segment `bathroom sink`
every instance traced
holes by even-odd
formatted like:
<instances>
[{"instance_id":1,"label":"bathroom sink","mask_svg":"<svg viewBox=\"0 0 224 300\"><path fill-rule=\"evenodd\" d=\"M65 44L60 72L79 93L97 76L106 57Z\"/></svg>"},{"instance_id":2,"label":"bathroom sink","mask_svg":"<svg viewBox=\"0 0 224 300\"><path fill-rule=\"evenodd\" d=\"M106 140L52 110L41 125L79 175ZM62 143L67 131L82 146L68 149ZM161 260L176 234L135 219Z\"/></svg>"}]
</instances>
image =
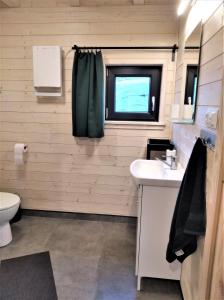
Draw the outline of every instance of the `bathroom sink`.
<instances>
[{"instance_id":1,"label":"bathroom sink","mask_svg":"<svg viewBox=\"0 0 224 300\"><path fill-rule=\"evenodd\" d=\"M161 161L157 160L147 160L140 159L133 161L130 166L130 171L134 179L137 184L152 186L179 187L181 183L184 173L184 169L179 166L179 164L177 170L171 170L170 167L165 164Z\"/></svg>"}]
</instances>

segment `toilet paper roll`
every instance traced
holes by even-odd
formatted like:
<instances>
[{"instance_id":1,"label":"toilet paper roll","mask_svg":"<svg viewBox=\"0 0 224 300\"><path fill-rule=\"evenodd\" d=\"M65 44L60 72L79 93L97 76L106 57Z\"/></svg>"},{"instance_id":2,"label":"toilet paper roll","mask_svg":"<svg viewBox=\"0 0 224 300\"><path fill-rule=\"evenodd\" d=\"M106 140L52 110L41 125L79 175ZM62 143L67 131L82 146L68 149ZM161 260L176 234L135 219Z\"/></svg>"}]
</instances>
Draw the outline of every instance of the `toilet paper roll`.
<instances>
[{"instance_id":1,"label":"toilet paper roll","mask_svg":"<svg viewBox=\"0 0 224 300\"><path fill-rule=\"evenodd\" d=\"M24 153L27 152L28 148L26 144L22 144L23 143L19 144L15 144L14 147L14 160L16 165L23 165L24 163Z\"/></svg>"}]
</instances>

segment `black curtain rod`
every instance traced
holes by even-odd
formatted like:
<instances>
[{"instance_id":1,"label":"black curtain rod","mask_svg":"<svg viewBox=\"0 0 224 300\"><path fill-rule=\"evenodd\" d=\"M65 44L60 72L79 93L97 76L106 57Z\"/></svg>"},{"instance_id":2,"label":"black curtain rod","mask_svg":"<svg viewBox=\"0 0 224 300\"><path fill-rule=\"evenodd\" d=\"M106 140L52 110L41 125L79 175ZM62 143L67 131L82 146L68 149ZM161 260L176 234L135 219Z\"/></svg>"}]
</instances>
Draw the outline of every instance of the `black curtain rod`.
<instances>
[{"instance_id":1,"label":"black curtain rod","mask_svg":"<svg viewBox=\"0 0 224 300\"><path fill-rule=\"evenodd\" d=\"M101 47L97 46L93 47L93 46L88 47L84 46L80 47L76 45L75 44L72 48L72 50L80 51L81 50L101 50L105 49L124 50L122 49L130 50L134 49L139 50L172 50L172 61L176 60L175 59L175 52L180 48L175 44L172 46L110 46L103 46ZM201 47L191 46L189 47L185 47L185 49L198 49Z\"/></svg>"},{"instance_id":2,"label":"black curtain rod","mask_svg":"<svg viewBox=\"0 0 224 300\"><path fill-rule=\"evenodd\" d=\"M178 50L179 48L176 44L172 46L101 46L103 47L97 46L89 46L91 47L85 46L79 46L75 45L71 48L74 50L78 50L99 49L138 49L142 50L141 49L157 50L155 49L162 50ZM201 47L195 46L188 46L184 48L187 49L198 49Z\"/></svg>"},{"instance_id":3,"label":"black curtain rod","mask_svg":"<svg viewBox=\"0 0 224 300\"><path fill-rule=\"evenodd\" d=\"M174 47L168 46L139 46L135 47L123 46L106 46L98 47L100 46L94 47L80 47L76 45L75 44L72 48L73 50L92 49L145 49L154 50L159 49L168 50L172 50ZM178 47L175 47L176 48L174 49L178 49Z\"/></svg>"}]
</instances>

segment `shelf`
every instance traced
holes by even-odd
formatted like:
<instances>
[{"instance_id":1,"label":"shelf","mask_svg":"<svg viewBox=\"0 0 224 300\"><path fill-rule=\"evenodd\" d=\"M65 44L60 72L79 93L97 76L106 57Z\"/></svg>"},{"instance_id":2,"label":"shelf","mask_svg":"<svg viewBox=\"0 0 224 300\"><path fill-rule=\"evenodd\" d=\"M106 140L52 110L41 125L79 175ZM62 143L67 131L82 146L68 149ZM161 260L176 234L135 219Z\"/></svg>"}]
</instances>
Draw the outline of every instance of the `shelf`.
<instances>
[{"instance_id":1,"label":"shelf","mask_svg":"<svg viewBox=\"0 0 224 300\"><path fill-rule=\"evenodd\" d=\"M174 119L170 121L175 124L190 124L188 125L194 124L194 120L193 119L187 120L189 119Z\"/></svg>"}]
</instances>

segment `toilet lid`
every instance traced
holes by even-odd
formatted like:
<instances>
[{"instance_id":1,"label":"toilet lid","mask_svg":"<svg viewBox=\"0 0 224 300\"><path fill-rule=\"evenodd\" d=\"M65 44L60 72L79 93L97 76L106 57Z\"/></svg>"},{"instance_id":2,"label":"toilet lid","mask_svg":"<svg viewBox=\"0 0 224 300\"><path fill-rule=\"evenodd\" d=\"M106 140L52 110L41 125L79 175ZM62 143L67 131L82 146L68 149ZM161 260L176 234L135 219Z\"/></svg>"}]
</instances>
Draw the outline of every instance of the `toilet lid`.
<instances>
[{"instance_id":1,"label":"toilet lid","mask_svg":"<svg viewBox=\"0 0 224 300\"><path fill-rule=\"evenodd\" d=\"M19 196L15 194L9 193L0 192L0 211L3 210L13 207L15 205L20 203L20 198Z\"/></svg>"}]
</instances>

